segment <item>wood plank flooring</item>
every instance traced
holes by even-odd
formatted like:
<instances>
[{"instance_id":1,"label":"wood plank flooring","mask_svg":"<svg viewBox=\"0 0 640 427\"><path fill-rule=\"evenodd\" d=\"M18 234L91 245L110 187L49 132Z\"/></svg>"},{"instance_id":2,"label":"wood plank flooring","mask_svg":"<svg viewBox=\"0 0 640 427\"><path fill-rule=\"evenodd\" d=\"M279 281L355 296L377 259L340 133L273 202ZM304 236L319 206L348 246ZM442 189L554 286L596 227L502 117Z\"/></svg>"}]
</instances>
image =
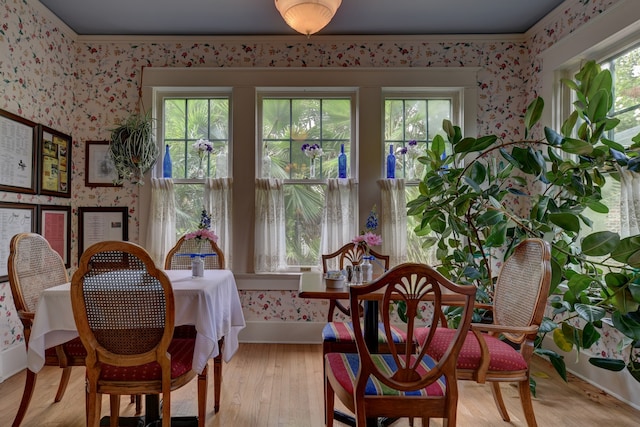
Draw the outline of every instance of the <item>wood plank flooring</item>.
<instances>
[{"instance_id":1,"label":"wood plank flooring","mask_svg":"<svg viewBox=\"0 0 640 427\"><path fill-rule=\"evenodd\" d=\"M219 414L213 414L213 380L209 380L207 427L324 427L322 358L321 345L253 344L241 344L238 352L223 369L224 374L221 407ZM538 384L538 397L533 401L539 427L639 426L640 412L626 405L577 378L571 377L569 383L563 383L545 360L535 358L533 370ZM67 392L60 403L52 403L59 379L60 369L47 366L38 376L35 392L23 427L84 427L84 368L74 368ZM508 384L503 385L503 392L511 420L510 424L503 422L494 405L488 386L462 381L458 409L458 425L464 427L518 427L525 426L516 387ZM19 404L24 385L25 373L21 372L0 384L0 426L10 426ZM172 393L172 415L191 415L197 413L196 381ZM133 415L134 409L127 397L123 397L121 412L125 415ZM392 427L408 427L408 420L404 419L394 423ZM103 414L108 415L108 397L103 400ZM442 422L433 420L431 426L441 426ZM421 425L417 419L415 426Z\"/></svg>"}]
</instances>

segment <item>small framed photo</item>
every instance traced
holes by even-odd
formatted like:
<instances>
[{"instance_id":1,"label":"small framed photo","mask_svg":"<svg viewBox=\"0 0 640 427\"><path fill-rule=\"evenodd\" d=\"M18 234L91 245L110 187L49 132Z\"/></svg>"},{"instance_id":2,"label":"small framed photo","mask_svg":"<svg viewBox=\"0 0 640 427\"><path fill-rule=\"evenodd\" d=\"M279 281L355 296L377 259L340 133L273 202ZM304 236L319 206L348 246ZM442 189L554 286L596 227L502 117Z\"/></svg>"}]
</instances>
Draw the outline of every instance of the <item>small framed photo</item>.
<instances>
[{"instance_id":1,"label":"small framed photo","mask_svg":"<svg viewBox=\"0 0 640 427\"><path fill-rule=\"evenodd\" d=\"M37 162L38 124L3 110L0 111L0 190L30 194L36 194L37 186Z\"/></svg>"},{"instance_id":2,"label":"small framed photo","mask_svg":"<svg viewBox=\"0 0 640 427\"><path fill-rule=\"evenodd\" d=\"M98 242L113 240L124 241L128 240L128 207L79 207L78 257L80 258L85 249Z\"/></svg>"},{"instance_id":3,"label":"small framed photo","mask_svg":"<svg viewBox=\"0 0 640 427\"><path fill-rule=\"evenodd\" d=\"M37 205L16 203L10 203L0 202L0 259L4 260L0 265L0 282L4 282L8 280L8 268L6 260L9 258L10 247L10 243L13 236L19 233L25 233L36 232L36 211Z\"/></svg>"},{"instance_id":4,"label":"small framed photo","mask_svg":"<svg viewBox=\"0 0 640 427\"><path fill-rule=\"evenodd\" d=\"M48 127L43 125L39 125L40 143L39 155L40 159L39 184L39 194L43 194L69 198L71 194L71 155L72 141L71 137Z\"/></svg>"},{"instance_id":5,"label":"small framed photo","mask_svg":"<svg viewBox=\"0 0 640 427\"><path fill-rule=\"evenodd\" d=\"M121 187L122 185L113 184L118 177L116 169L108 152L109 146L109 141L86 141L85 164L85 186L90 187Z\"/></svg>"},{"instance_id":6,"label":"small framed photo","mask_svg":"<svg viewBox=\"0 0 640 427\"><path fill-rule=\"evenodd\" d=\"M71 206L43 205L38 205L38 232L48 241L51 246L62 258L66 267L70 268L71 225Z\"/></svg>"}]
</instances>

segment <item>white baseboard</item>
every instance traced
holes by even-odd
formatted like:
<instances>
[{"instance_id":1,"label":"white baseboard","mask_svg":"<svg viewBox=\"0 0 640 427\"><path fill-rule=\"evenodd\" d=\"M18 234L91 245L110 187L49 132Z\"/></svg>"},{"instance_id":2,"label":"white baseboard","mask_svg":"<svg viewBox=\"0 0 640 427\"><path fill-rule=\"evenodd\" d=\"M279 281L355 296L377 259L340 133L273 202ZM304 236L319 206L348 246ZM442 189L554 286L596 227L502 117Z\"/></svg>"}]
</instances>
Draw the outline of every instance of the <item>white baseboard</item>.
<instances>
[{"instance_id":1,"label":"white baseboard","mask_svg":"<svg viewBox=\"0 0 640 427\"><path fill-rule=\"evenodd\" d=\"M544 341L544 347L555 351L564 357L567 370L578 377L599 388L614 397L639 410L640 410L640 402L638 399L638 392L640 385L626 370L615 372L596 367L590 364L588 360L590 356L582 352L577 358L575 351L567 353L559 349L555 344L552 339L547 336Z\"/></svg>"},{"instance_id":2,"label":"white baseboard","mask_svg":"<svg viewBox=\"0 0 640 427\"><path fill-rule=\"evenodd\" d=\"M239 341L249 343L274 343L297 344L321 344L322 340L321 336L321 332L326 323L324 322L273 322L249 321L239 335Z\"/></svg>"},{"instance_id":3,"label":"white baseboard","mask_svg":"<svg viewBox=\"0 0 640 427\"><path fill-rule=\"evenodd\" d=\"M22 343L10 347L0 352L0 383L26 368L26 350L24 344Z\"/></svg>"}]
</instances>

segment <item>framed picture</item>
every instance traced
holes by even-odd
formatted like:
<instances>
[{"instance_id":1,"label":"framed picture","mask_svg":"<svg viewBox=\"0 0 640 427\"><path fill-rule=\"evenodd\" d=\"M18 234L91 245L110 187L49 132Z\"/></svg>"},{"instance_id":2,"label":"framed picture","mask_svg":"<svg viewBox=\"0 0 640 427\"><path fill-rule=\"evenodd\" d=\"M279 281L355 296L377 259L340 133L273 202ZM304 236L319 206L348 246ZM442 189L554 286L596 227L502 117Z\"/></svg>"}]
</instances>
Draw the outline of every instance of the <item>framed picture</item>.
<instances>
[{"instance_id":1,"label":"framed picture","mask_svg":"<svg viewBox=\"0 0 640 427\"><path fill-rule=\"evenodd\" d=\"M113 182L119 177L112 160L108 153L109 141L86 141L85 170L85 186L90 187L111 187L115 186L120 187L123 185L117 185Z\"/></svg>"},{"instance_id":2,"label":"framed picture","mask_svg":"<svg viewBox=\"0 0 640 427\"><path fill-rule=\"evenodd\" d=\"M30 121L3 110L0 111L0 190L5 191L35 194L37 187L36 175L37 167L37 159L36 155L38 138L38 125Z\"/></svg>"},{"instance_id":3,"label":"framed picture","mask_svg":"<svg viewBox=\"0 0 640 427\"><path fill-rule=\"evenodd\" d=\"M48 127L43 125L39 125L40 140L39 151L40 160L39 181L39 193L49 195L61 197L70 197L71 193L71 155L72 141L71 137Z\"/></svg>"},{"instance_id":4,"label":"framed picture","mask_svg":"<svg viewBox=\"0 0 640 427\"><path fill-rule=\"evenodd\" d=\"M38 205L38 232L48 241L51 246L62 258L67 268L70 268L71 221L71 206L43 205Z\"/></svg>"},{"instance_id":5,"label":"framed picture","mask_svg":"<svg viewBox=\"0 0 640 427\"><path fill-rule=\"evenodd\" d=\"M13 236L19 233L36 231L36 205L29 204L11 203L0 202L0 259L4 260L0 265L0 282L8 281L8 272L7 261L9 256L10 246L10 242Z\"/></svg>"},{"instance_id":6,"label":"framed picture","mask_svg":"<svg viewBox=\"0 0 640 427\"><path fill-rule=\"evenodd\" d=\"M78 257L80 258L85 249L95 243L109 240L128 241L128 207L79 207L79 231L78 235L79 239Z\"/></svg>"}]
</instances>

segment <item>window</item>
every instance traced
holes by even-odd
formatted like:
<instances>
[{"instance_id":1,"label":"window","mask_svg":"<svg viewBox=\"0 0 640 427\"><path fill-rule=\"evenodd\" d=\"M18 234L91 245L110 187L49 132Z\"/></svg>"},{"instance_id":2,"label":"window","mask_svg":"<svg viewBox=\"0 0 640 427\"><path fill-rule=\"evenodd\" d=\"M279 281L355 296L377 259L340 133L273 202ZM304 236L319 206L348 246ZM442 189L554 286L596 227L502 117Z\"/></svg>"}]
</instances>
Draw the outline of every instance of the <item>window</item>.
<instances>
[{"instance_id":1,"label":"window","mask_svg":"<svg viewBox=\"0 0 640 427\"><path fill-rule=\"evenodd\" d=\"M204 204L205 177L220 178L228 177L228 169L230 100L228 95L204 97L175 96L167 93L162 99L162 124L163 146L168 144L172 163L172 176L175 184L176 214L176 238L197 228ZM200 140L210 141L212 152L208 155L195 149L194 145Z\"/></svg>"},{"instance_id":2,"label":"window","mask_svg":"<svg viewBox=\"0 0 640 427\"><path fill-rule=\"evenodd\" d=\"M627 147L632 144L631 138L640 132L640 44L620 54L601 62L602 69L610 69L614 82L613 86L614 102L610 115L620 120L619 126L609 132L607 138L617 142ZM589 216L593 221L593 231L602 231L607 230L617 232L621 231L621 220L620 207L621 185L619 181L609 178L604 186L602 202L609 206L609 215L594 214Z\"/></svg>"},{"instance_id":3,"label":"window","mask_svg":"<svg viewBox=\"0 0 640 427\"><path fill-rule=\"evenodd\" d=\"M454 93L442 93L408 94L386 94L384 102L384 149L387 154L392 146L396 157L396 178L405 178L405 196L407 201L415 199L418 193L418 184L425 172L424 165L418 162L417 158L424 152L435 136L439 134L446 138L442 129L443 120L447 119L455 122L458 116L454 114L458 104L458 96ZM426 251L421 247L422 241L413 231L418 224L415 217L407 217L407 256L409 261L415 262L432 263L432 251Z\"/></svg>"},{"instance_id":4,"label":"window","mask_svg":"<svg viewBox=\"0 0 640 427\"><path fill-rule=\"evenodd\" d=\"M338 158L342 145L350 160L353 149L354 105L351 94L281 95L262 93L259 99L260 131L260 159L258 175L264 178L275 178L283 180L284 186L286 249L286 263L288 267L317 265L320 259L323 209L325 204L326 178L338 178Z\"/></svg>"}]
</instances>

